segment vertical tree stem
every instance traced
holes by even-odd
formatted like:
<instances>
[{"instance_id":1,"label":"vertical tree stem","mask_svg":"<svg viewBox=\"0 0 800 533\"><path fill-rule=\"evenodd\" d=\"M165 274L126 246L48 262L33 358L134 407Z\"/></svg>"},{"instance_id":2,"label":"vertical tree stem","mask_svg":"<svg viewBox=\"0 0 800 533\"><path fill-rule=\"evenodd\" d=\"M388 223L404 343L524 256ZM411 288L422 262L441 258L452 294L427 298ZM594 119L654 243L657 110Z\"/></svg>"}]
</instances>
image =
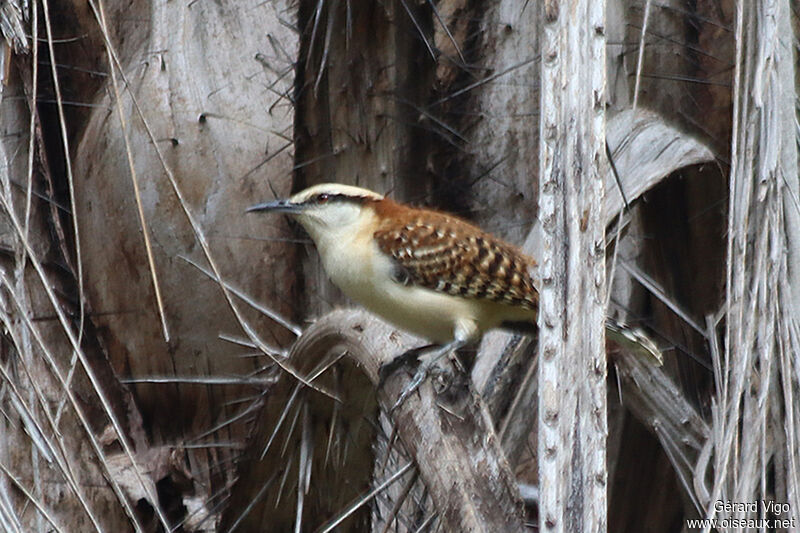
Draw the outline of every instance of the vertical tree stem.
<instances>
[{"instance_id":1,"label":"vertical tree stem","mask_svg":"<svg viewBox=\"0 0 800 533\"><path fill-rule=\"evenodd\" d=\"M539 439L540 527L543 532L605 531L607 522L606 417L606 361L603 330L605 277L604 254L604 227L601 214L605 168L605 33L604 24L605 2L586 0L551 0L542 2L540 156L540 219L542 223L542 280L540 310Z\"/></svg>"}]
</instances>

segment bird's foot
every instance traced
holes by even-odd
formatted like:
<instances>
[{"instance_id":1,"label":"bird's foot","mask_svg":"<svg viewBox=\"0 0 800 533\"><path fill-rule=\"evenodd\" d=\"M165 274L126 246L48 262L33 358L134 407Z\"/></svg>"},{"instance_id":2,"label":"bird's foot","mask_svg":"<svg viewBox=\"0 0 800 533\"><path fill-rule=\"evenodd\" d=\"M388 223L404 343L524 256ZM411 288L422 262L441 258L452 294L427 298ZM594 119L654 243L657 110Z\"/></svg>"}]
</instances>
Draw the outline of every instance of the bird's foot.
<instances>
[{"instance_id":1,"label":"bird's foot","mask_svg":"<svg viewBox=\"0 0 800 533\"><path fill-rule=\"evenodd\" d=\"M410 382L404 388L401 392L398 398L390 409L388 414L391 414L404 403L407 398L420 387L430 371L438 362L442 357L463 347L466 343L459 340L453 341L433 351L429 357L420 364ZM415 360L419 360L419 354L431 347L427 346L415 350L413 356ZM396 359L405 358L409 352L407 352ZM392 368L392 373L398 366L402 366L402 362ZM384 366L395 365L395 360ZM384 369L382 366L381 372L382 374ZM384 378L390 374L387 374Z\"/></svg>"},{"instance_id":2,"label":"bird's foot","mask_svg":"<svg viewBox=\"0 0 800 533\"><path fill-rule=\"evenodd\" d=\"M425 351L438 346L430 344L419 347L410 349L396 357L387 363L383 364L379 370L379 376L378 389L382 388L388 378L403 367L416 367L419 363L419 356Z\"/></svg>"},{"instance_id":3,"label":"bird's foot","mask_svg":"<svg viewBox=\"0 0 800 533\"><path fill-rule=\"evenodd\" d=\"M396 409L400 407L411 394L416 391L426 378L431 368L435 363L435 361L426 361L421 364L414 375L411 380L402 391L400 395L389 411L389 414L393 414Z\"/></svg>"}]
</instances>

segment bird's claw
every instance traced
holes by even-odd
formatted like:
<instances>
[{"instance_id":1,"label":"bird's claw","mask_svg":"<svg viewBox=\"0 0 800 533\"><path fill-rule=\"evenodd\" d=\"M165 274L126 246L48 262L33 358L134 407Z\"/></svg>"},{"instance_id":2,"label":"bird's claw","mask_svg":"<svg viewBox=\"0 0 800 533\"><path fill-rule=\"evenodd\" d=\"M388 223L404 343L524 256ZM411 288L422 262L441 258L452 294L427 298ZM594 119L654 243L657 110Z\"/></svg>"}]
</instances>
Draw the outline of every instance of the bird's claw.
<instances>
[{"instance_id":1,"label":"bird's claw","mask_svg":"<svg viewBox=\"0 0 800 533\"><path fill-rule=\"evenodd\" d=\"M389 411L390 416L399 407L400 407L411 394L416 391L426 378L430 367L428 364L423 364L418 369L412 379L403 390L398 398Z\"/></svg>"},{"instance_id":2,"label":"bird's claw","mask_svg":"<svg viewBox=\"0 0 800 533\"><path fill-rule=\"evenodd\" d=\"M424 346L410 349L384 364L380 367L378 375L379 376L378 389L382 388L385 383L391 375L395 373L399 369L404 366L414 367L418 365L419 361L419 357L422 352L431 348L432 344Z\"/></svg>"},{"instance_id":3,"label":"bird's claw","mask_svg":"<svg viewBox=\"0 0 800 533\"><path fill-rule=\"evenodd\" d=\"M390 415L407 399L409 395L416 391L426 378L431 368L435 366L442 357L457 350L465 345L467 342L461 339L457 339L437 349L425 360L420 364L416 372L409 383L402 391L400 395L389 411ZM407 363L409 359L418 360L419 354L435 346L436 345L428 345L408 351L381 367L379 371L379 386L382 386L386 378L399 368Z\"/></svg>"}]
</instances>

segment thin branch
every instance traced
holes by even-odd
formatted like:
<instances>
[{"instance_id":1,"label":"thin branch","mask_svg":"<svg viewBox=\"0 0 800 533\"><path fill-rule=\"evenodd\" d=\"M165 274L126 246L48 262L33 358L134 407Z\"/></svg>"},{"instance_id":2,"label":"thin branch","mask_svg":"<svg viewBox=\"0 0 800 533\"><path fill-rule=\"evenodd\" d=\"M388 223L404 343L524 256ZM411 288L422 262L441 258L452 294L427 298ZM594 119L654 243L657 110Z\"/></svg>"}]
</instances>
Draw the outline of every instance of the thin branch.
<instances>
[{"instance_id":1,"label":"thin branch","mask_svg":"<svg viewBox=\"0 0 800 533\"><path fill-rule=\"evenodd\" d=\"M64 532L66 530L60 526L43 505L22 483L4 464L0 463L0 468L6 475L17 487L34 506L39 512L50 524L56 532ZM98 531L102 531L99 528Z\"/></svg>"},{"instance_id":2,"label":"thin branch","mask_svg":"<svg viewBox=\"0 0 800 533\"><path fill-rule=\"evenodd\" d=\"M407 472L413 468L414 463L410 461L382 482L370 492L350 505L337 517L328 523L322 526L319 530L320 533L328 533L336 528L342 522L362 506L364 505L399 479Z\"/></svg>"},{"instance_id":3,"label":"thin branch","mask_svg":"<svg viewBox=\"0 0 800 533\"><path fill-rule=\"evenodd\" d=\"M302 328L298 325L290 321L266 306L256 301L246 293L237 287L225 281L218 277L212 272L206 269L190 258L183 256L177 256L196 268L212 280L222 285L231 293L241 299L249 305L285 328L296 336L299 336L302 332ZM284 355L283 350L274 350L272 353ZM260 347L254 341L251 347Z\"/></svg>"},{"instance_id":4,"label":"thin branch","mask_svg":"<svg viewBox=\"0 0 800 533\"><path fill-rule=\"evenodd\" d=\"M108 59L118 116L120 121L122 134L125 145L130 175L132 182L139 221L145 246L147 260L153 286L160 321L165 342L169 343L170 337L164 307L163 299L154 258L148 225L145 217L138 177L136 172L130 140L118 82L113 63L108 53ZM107 28L104 9L104 4L103 0L98 0L100 18L98 22L102 28Z\"/></svg>"},{"instance_id":5,"label":"thin branch","mask_svg":"<svg viewBox=\"0 0 800 533\"><path fill-rule=\"evenodd\" d=\"M59 371L52 353L46 345L40 332L23 308L14 291L9 291L12 300L20 311L19 315L26 326L32 333L44 356L44 359L66 394L77 416L100 463L107 473L110 471L104 452L94 433L83 408L79 405L75 394ZM62 325L74 350L82 356L81 361L93 387L100 398L107 415L111 417L112 422L118 435L122 434L119 422L110 407L109 401L106 397L93 370L84 359L82 351L76 347L76 340L71 330L66 325L66 321L60 307L55 307ZM144 531L137 517L117 480L110 476L109 481L116 495L138 532ZM41 281L50 299L55 302L55 297L48 283L40 263L33 253L26 239L22 242ZM4 196L0 195L0 202L7 211L8 217L12 222L19 235L21 235L21 229L18 221L13 212L8 211L8 205ZM10 286L10 281L0 269L0 279L6 286ZM132 453L128 454L136 473L138 466L134 461ZM140 479L141 483L144 488L144 481Z\"/></svg>"},{"instance_id":6,"label":"thin branch","mask_svg":"<svg viewBox=\"0 0 800 533\"><path fill-rule=\"evenodd\" d=\"M69 193L71 210L73 214L72 219L76 257L76 272L78 284L79 314L78 339L77 343L80 347L84 326L84 284L81 254L81 247L75 196L74 177L72 169L70 148L59 79L55 65L56 59L52 38L52 32L48 0L43 0L43 10L48 43L48 48L51 59L51 72L55 91L60 130L64 153L64 160ZM69 256L64 259L69 262ZM36 86L32 90L37 91Z\"/></svg>"},{"instance_id":7,"label":"thin branch","mask_svg":"<svg viewBox=\"0 0 800 533\"><path fill-rule=\"evenodd\" d=\"M637 107L644 56L645 46L645 38L650 12L651 0L645 0L645 8L641 32L636 71L636 75L633 101L632 108L635 111Z\"/></svg>"}]
</instances>

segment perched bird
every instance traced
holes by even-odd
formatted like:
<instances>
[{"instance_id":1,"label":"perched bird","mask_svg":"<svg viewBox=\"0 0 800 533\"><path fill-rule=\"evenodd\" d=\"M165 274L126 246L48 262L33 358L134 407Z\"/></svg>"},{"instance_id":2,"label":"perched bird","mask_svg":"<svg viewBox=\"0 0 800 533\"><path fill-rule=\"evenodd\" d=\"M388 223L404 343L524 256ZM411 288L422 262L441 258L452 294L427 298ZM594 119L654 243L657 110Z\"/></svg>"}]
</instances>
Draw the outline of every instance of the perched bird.
<instances>
[{"instance_id":1,"label":"perched bird","mask_svg":"<svg viewBox=\"0 0 800 533\"><path fill-rule=\"evenodd\" d=\"M247 212L273 211L290 214L304 227L314 242L328 276L345 294L388 322L439 345L427 364L422 366L400 399L398 404L422 382L430 365L440 357L480 339L486 331L497 327L527 332L537 327L538 293L531 275L535 262L515 247L454 216L432 210L410 207L363 188L333 183L312 186L288 198L251 206ZM607 337L661 364L661 353L651 340L641 333L607 318Z\"/></svg>"}]
</instances>

